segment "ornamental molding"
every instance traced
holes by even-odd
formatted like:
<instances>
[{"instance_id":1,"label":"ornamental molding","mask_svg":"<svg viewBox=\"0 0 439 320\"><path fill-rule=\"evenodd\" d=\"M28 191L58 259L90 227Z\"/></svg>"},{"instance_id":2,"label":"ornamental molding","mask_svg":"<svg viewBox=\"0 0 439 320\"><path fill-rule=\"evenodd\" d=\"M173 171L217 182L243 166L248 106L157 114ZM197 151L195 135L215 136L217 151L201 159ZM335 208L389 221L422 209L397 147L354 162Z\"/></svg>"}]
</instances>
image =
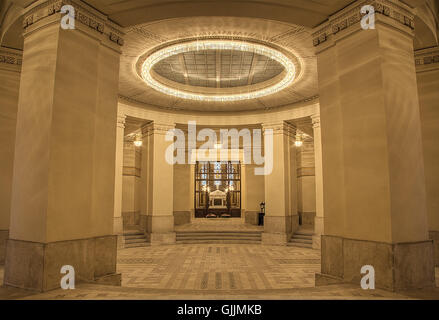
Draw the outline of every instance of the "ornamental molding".
<instances>
[{"instance_id":1,"label":"ornamental molding","mask_svg":"<svg viewBox=\"0 0 439 320\"><path fill-rule=\"evenodd\" d=\"M126 120L126 115L117 115L117 127L120 128L124 129L125 128Z\"/></svg>"},{"instance_id":2,"label":"ornamental molding","mask_svg":"<svg viewBox=\"0 0 439 320\"><path fill-rule=\"evenodd\" d=\"M264 134L270 134L270 132L266 130L272 130L272 135L277 135L282 134L292 138L295 138L297 128L292 125L286 122L282 121L276 121L278 122L264 123L263 122L262 127Z\"/></svg>"},{"instance_id":3,"label":"ornamental molding","mask_svg":"<svg viewBox=\"0 0 439 320\"><path fill-rule=\"evenodd\" d=\"M171 123L166 123L150 122L142 127L141 129L142 133L142 136L145 137L157 134L162 135L166 135L168 131L175 129L175 124Z\"/></svg>"},{"instance_id":4,"label":"ornamental molding","mask_svg":"<svg viewBox=\"0 0 439 320\"><path fill-rule=\"evenodd\" d=\"M13 66L17 66L21 67L22 63L22 52L18 50L11 49L3 47L0 47L0 64L4 64Z\"/></svg>"},{"instance_id":5,"label":"ornamental molding","mask_svg":"<svg viewBox=\"0 0 439 320\"><path fill-rule=\"evenodd\" d=\"M320 128L320 114L313 114L315 115L311 115L312 125L313 129L317 129Z\"/></svg>"},{"instance_id":6,"label":"ornamental molding","mask_svg":"<svg viewBox=\"0 0 439 320\"><path fill-rule=\"evenodd\" d=\"M375 22L389 24L413 36L415 27L414 20L414 14L412 9L399 1L393 0L359 0L331 16L328 21L315 28L312 35L314 47L318 47L323 44L336 40L353 32L358 30L362 30L361 25L361 19L366 15L361 13L361 7L368 5L374 6L375 12Z\"/></svg>"},{"instance_id":7,"label":"ornamental molding","mask_svg":"<svg viewBox=\"0 0 439 320\"><path fill-rule=\"evenodd\" d=\"M417 72L424 71L439 69L439 47L434 47L415 51L415 64L417 71Z\"/></svg>"},{"instance_id":8,"label":"ornamental molding","mask_svg":"<svg viewBox=\"0 0 439 320\"><path fill-rule=\"evenodd\" d=\"M25 14L23 20L23 27L27 32L29 27L40 21L55 15L58 14L61 19L61 8L65 5L70 5L74 7L75 11L75 22L84 25L97 34L103 36L120 47L124 45L123 35L125 35L121 27L111 21L104 15L100 13L83 3L77 0L48 0L44 1L39 1L39 3L32 6Z\"/></svg>"}]
</instances>

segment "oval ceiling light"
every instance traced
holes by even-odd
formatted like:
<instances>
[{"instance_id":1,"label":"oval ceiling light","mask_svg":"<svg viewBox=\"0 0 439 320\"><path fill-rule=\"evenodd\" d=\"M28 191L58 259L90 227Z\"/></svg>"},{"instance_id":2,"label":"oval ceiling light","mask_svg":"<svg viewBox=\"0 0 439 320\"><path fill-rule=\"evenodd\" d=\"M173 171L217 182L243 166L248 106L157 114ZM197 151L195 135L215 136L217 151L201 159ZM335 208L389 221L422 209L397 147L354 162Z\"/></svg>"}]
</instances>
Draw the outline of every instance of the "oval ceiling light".
<instances>
[{"instance_id":1,"label":"oval ceiling light","mask_svg":"<svg viewBox=\"0 0 439 320\"><path fill-rule=\"evenodd\" d=\"M157 51L150 55L144 62L142 66L141 73L143 79L149 86L162 93L180 98L202 101L225 102L253 99L273 94L282 90L287 87L294 81L296 74L296 69L294 63L282 53L269 47L263 45L240 41L232 40L199 40L170 46ZM285 75L280 81L275 84L262 89L243 93L231 94L217 94L219 95L194 93L173 88L163 84L152 77L151 72L155 64L171 56L187 52L196 51L203 51L205 50L235 50L254 53L266 56L280 63L285 69Z\"/></svg>"}]
</instances>

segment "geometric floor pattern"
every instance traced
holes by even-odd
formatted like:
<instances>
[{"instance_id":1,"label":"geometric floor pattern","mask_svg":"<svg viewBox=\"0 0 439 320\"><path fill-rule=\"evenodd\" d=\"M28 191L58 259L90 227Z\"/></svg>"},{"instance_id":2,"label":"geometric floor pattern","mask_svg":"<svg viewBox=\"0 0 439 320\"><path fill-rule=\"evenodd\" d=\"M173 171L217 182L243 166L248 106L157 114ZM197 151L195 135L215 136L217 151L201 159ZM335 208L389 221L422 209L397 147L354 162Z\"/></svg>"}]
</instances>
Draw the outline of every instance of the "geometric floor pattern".
<instances>
[{"instance_id":1,"label":"geometric floor pattern","mask_svg":"<svg viewBox=\"0 0 439 320\"><path fill-rule=\"evenodd\" d=\"M122 287L105 286L93 284L77 283L75 290L65 290L59 289L43 293L37 293L14 288L0 287L0 299L99 300L122 300L126 299L163 300L187 299L220 300L228 299L237 300L272 300L333 299L363 300L376 299L439 299L439 288L417 291L395 293L382 290L362 290L359 285L348 284L314 287L314 273L319 271L320 251L304 248L256 245L246 244L241 245L233 244L187 244L123 249L118 252L118 272L122 272ZM4 267L0 266L0 282L3 282ZM439 286L439 268L436 268L436 279Z\"/></svg>"},{"instance_id":2,"label":"geometric floor pattern","mask_svg":"<svg viewBox=\"0 0 439 320\"><path fill-rule=\"evenodd\" d=\"M252 290L281 289L314 287L314 274L320 271L320 251L311 249L291 247L232 244L193 244L189 245L171 245L167 246L131 248L120 250L118 254L118 272L123 274L122 286L127 287L190 290Z\"/></svg>"}]
</instances>

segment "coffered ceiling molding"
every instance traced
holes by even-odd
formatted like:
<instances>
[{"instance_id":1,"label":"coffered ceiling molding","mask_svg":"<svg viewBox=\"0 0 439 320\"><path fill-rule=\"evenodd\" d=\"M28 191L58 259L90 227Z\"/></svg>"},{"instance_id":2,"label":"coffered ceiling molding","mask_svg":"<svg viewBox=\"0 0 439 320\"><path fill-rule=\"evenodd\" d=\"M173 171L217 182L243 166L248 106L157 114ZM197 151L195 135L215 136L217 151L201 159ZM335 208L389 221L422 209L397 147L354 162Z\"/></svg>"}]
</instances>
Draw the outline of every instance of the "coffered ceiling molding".
<instances>
[{"instance_id":1,"label":"coffered ceiling molding","mask_svg":"<svg viewBox=\"0 0 439 320\"><path fill-rule=\"evenodd\" d=\"M137 104L161 108L167 110L178 111L226 112L268 110L288 106L314 97L318 94L317 75L317 64L309 28L282 22L251 18L223 17L187 17L160 21L126 28L125 44L122 50L119 95L125 101L132 101ZM280 52L291 61L296 69L296 77L293 83L274 94L236 101L210 101L186 99L161 92L148 85L142 77L142 64L152 54L164 48L198 40L231 40L260 45ZM280 82L286 76L281 63L276 69L254 66L254 71L248 71L248 57L237 55L238 51L230 51L230 59L240 59L244 67L226 72L227 63L233 67L233 62L216 60L217 51L215 48L215 65L211 63L213 58L208 56L210 52L200 52L206 56L194 64L199 70L186 80L181 69L188 64L180 61L174 64L178 70L172 74L159 69L160 63L151 72L152 76L163 84L179 90L205 94L237 94L249 91L249 85L252 91L265 88ZM256 54L250 53L256 65L260 59ZM240 76L241 80L233 82L234 75ZM215 74L215 81L209 82L209 77ZM176 59L184 59L184 53ZM165 58L162 62L170 63ZM216 84L218 76L220 85ZM234 58L232 53L239 57Z\"/></svg>"}]
</instances>

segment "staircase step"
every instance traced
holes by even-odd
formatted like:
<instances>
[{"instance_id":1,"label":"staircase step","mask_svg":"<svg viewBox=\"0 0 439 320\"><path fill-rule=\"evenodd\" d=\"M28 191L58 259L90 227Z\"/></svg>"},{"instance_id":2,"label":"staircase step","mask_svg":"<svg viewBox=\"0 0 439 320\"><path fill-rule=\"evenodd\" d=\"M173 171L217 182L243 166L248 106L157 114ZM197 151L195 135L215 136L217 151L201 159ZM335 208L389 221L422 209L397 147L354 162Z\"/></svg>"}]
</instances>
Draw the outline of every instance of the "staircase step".
<instances>
[{"instance_id":1,"label":"staircase step","mask_svg":"<svg viewBox=\"0 0 439 320\"><path fill-rule=\"evenodd\" d=\"M176 234L176 237L186 238L191 237L195 238L204 237L245 237L260 238L261 236L262 235L254 234L224 234L210 233L207 233L203 234Z\"/></svg>"},{"instance_id":2,"label":"staircase step","mask_svg":"<svg viewBox=\"0 0 439 320\"><path fill-rule=\"evenodd\" d=\"M297 239L301 239L312 240L312 236L307 235L303 235L295 234L291 237Z\"/></svg>"},{"instance_id":3,"label":"staircase step","mask_svg":"<svg viewBox=\"0 0 439 320\"><path fill-rule=\"evenodd\" d=\"M137 243L125 243L124 248L128 248L141 247L145 247L151 245L147 242L141 242Z\"/></svg>"},{"instance_id":4,"label":"staircase step","mask_svg":"<svg viewBox=\"0 0 439 320\"><path fill-rule=\"evenodd\" d=\"M142 239L125 239L125 244L138 243L147 242L145 238L140 238Z\"/></svg>"},{"instance_id":5,"label":"staircase step","mask_svg":"<svg viewBox=\"0 0 439 320\"><path fill-rule=\"evenodd\" d=\"M125 241L126 240L139 239L145 239L145 235L141 234L137 235L130 235L124 236Z\"/></svg>"},{"instance_id":6,"label":"staircase step","mask_svg":"<svg viewBox=\"0 0 439 320\"><path fill-rule=\"evenodd\" d=\"M298 235L313 236L314 232L310 230L299 230L297 231L293 234Z\"/></svg>"},{"instance_id":7,"label":"staircase step","mask_svg":"<svg viewBox=\"0 0 439 320\"><path fill-rule=\"evenodd\" d=\"M300 247L307 248L312 248L312 244L299 243L293 242L288 242L287 245L288 246Z\"/></svg>"},{"instance_id":8,"label":"staircase step","mask_svg":"<svg viewBox=\"0 0 439 320\"><path fill-rule=\"evenodd\" d=\"M134 231L124 231L123 236L131 236L144 235L144 233L140 231L136 231L138 230Z\"/></svg>"},{"instance_id":9,"label":"staircase step","mask_svg":"<svg viewBox=\"0 0 439 320\"><path fill-rule=\"evenodd\" d=\"M312 240L303 239L291 238L289 242L297 243L312 244Z\"/></svg>"},{"instance_id":10,"label":"staircase step","mask_svg":"<svg viewBox=\"0 0 439 320\"><path fill-rule=\"evenodd\" d=\"M214 240L177 240L176 243L183 244L219 244L217 243L224 244L260 244L261 242L262 241L250 240L246 240L238 239L234 240L230 239L225 240L223 239L216 239Z\"/></svg>"},{"instance_id":11,"label":"staircase step","mask_svg":"<svg viewBox=\"0 0 439 320\"><path fill-rule=\"evenodd\" d=\"M191 235L210 234L220 234L225 235L230 234L249 235L260 235L263 233L259 231L253 231L255 232L249 231L217 231L211 230L213 231L183 231L185 232L179 231L175 233L182 235L180 234L186 235L191 234Z\"/></svg>"}]
</instances>

